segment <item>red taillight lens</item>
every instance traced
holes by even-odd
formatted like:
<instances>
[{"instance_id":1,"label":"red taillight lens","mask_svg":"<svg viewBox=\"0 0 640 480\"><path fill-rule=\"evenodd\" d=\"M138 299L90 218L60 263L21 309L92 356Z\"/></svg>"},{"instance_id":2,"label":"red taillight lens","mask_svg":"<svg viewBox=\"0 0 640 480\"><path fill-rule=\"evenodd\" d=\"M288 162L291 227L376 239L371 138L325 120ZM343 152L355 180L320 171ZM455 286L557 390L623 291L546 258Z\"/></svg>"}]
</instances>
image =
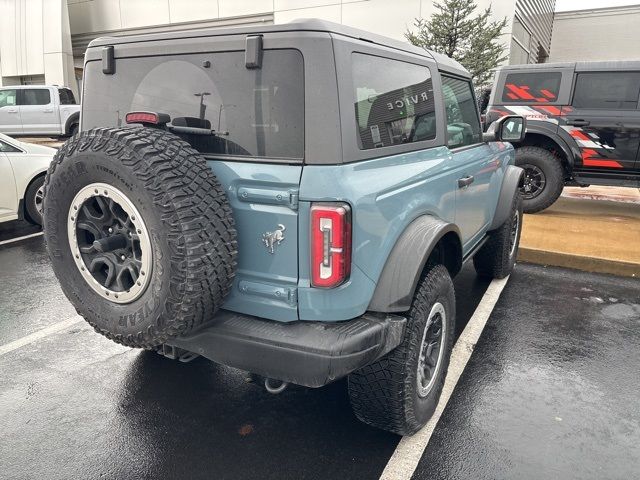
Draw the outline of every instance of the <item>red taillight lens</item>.
<instances>
[{"instance_id":1,"label":"red taillight lens","mask_svg":"<svg viewBox=\"0 0 640 480\"><path fill-rule=\"evenodd\" d=\"M350 207L343 203L321 203L312 205L311 210L311 283L312 287L329 288L336 287L349 278L351 265L351 216Z\"/></svg>"},{"instance_id":2,"label":"red taillight lens","mask_svg":"<svg viewBox=\"0 0 640 480\"><path fill-rule=\"evenodd\" d=\"M160 118L159 114L151 112L130 112L125 115L125 120L127 124L132 123L155 124L160 124Z\"/></svg>"}]
</instances>

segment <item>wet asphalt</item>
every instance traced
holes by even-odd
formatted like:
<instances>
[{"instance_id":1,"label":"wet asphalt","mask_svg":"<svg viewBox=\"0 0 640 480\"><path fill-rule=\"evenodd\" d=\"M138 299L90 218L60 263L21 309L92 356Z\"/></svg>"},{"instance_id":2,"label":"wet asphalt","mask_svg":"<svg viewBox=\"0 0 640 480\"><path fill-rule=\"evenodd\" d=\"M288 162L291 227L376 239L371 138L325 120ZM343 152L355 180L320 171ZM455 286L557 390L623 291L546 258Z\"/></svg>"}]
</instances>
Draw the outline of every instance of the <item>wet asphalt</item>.
<instances>
[{"instance_id":1,"label":"wet asphalt","mask_svg":"<svg viewBox=\"0 0 640 480\"><path fill-rule=\"evenodd\" d=\"M79 318L76 324L5 354L0 359L0 478L20 479L245 478L275 479L378 478L399 442L399 437L359 424L350 411L344 380L317 390L293 387L274 397L256 385L246 383L242 372L200 359L185 364L114 344L98 335ZM640 281L519 264L501 297L412 478L572 478L591 479L640 477ZM0 347L77 315L63 295L47 261L42 236L0 246ZM458 298L458 334L464 327L487 287L467 266L455 281ZM18 222L0 225L0 241L30 233L34 230Z\"/></svg>"}]
</instances>

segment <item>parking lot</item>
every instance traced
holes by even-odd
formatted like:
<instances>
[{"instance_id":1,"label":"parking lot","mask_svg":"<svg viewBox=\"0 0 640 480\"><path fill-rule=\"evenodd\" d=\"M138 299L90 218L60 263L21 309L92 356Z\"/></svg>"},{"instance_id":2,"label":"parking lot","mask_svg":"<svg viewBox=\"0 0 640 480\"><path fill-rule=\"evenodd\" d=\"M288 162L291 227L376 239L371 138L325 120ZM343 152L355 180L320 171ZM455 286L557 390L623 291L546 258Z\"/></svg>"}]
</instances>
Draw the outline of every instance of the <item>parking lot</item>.
<instances>
[{"instance_id":1,"label":"parking lot","mask_svg":"<svg viewBox=\"0 0 640 480\"><path fill-rule=\"evenodd\" d=\"M321 478L522 478L631 479L640 473L640 413L637 396L640 391L640 283L636 280L519 263L506 285L432 434L402 438L360 424L351 413L344 380L316 390L292 387L276 397L244 379L243 373L199 359L189 363L172 362L154 353L121 347L92 332L65 299L49 266L42 235L12 241L38 232L16 221L0 226L0 283L4 297L0 305L0 470L2 478ZM478 280L469 266L455 280L458 297L457 334L492 307L480 302L489 284ZM461 362L454 356L472 352L468 344L453 351L452 367Z\"/></svg>"}]
</instances>

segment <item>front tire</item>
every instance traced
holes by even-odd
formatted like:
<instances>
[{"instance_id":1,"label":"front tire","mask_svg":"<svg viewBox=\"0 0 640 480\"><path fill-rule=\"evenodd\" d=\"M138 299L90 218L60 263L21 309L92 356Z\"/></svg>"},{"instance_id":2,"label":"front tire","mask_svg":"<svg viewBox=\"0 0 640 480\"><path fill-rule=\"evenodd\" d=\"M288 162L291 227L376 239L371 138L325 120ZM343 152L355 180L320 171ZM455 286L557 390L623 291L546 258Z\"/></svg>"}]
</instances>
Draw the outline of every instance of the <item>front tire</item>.
<instances>
[{"instance_id":1,"label":"front tire","mask_svg":"<svg viewBox=\"0 0 640 480\"><path fill-rule=\"evenodd\" d=\"M25 219L32 224L40 226L43 224L43 219L44 185L45 176L43 175L34 180L28 187L24 197Z\"/></svg>"},{"instance_id":2,"label":"front tire","mask_svg":"<svg viewBox=\"0 0 640 480\"><path fill-rule=\"evenodd\" d=\"M348 388L352 408L358 419L372 426L401 435L412 435L424 426L434 413L444 384L453 342L455 326L455 294L450 275L444 266L437 265L430 268L417 287L411 308L407 313L407 322L402 343L395 349L377 361L352 373L348 378Z\"/></svg>"},{"instance_id":3,"label":"front tire","mask_svg":"<svg viewBox=\"0 0 640 480\"><path fill-rule=\"evenodd\" d=\"M558 199L564 186L564 180L565 174L561 159L552 152L540 147L527 146L516 149L515 164L524 169L524 177L521 192L523 199L523 209L525 213L536 213L549 207Z\"/></svg>"}]
</instances>

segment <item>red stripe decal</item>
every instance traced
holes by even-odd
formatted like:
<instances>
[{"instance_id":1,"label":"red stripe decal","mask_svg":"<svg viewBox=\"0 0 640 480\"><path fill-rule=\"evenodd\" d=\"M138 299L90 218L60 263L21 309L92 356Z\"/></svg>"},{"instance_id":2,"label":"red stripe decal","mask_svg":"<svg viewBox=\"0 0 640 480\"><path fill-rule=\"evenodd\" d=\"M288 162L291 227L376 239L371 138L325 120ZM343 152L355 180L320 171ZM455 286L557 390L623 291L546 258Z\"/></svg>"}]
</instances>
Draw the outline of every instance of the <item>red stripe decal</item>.
<instances>
[{"instance_id":1,"label":"red stripe decal","mask_svg":"<svg viewBox=\"0 0 640 480\"><path fill-rule=\"evenodd\" d=\"M608 159L600 158L592 158L598 155L596 151L592 149L583 149L582 154L583 165L586 166L602 167L609 168L622 168L622 165L616 161Z\"/></svg>"},{"instance_id":2,"label":"red stripe decal","mask_svg":"<svg viewBox=\"0 0 640 480\"><path fill-rule=\"evenodd\" d=\"M506 87L517 96L517 98L525 100L535 100L535 97L532 95L527 91L528 87L527 86L523 86L519 87L514 84L506 84Z\"/></svg>"},{"instance_id":3,"label":"red stripe decal","mask_svg":"<svg viewBox=\"0 0 640 480\"><path fill-rule=\"evenodd\" d=\"M548 98L552 99L556 98L556 96L548 90L544 89L541 89L540 92L545 96Z\"/></svg>"},{"instance_id":4,"label":"red stripe decal","mask_svg":"<svg viewBox=\"0 0 640 480\"><path fill-rule=\"evenodd\" d=\"M553 106L540 106L542 107L538 107L547 113L553 115L561 115L562 113L560 108Z\"/></svg>"},{"instance_id":5,"label":"red stripe decal","mask_svg":"<svg viewBox=\"0 0 640 480\"><path fill-rule=\"evenodd\" d=\"M518 96L512 93L507 93L507 95L510 99L515 100L519 99L518 98Z\"/></svg>"},{"instance_id":6,"label":"red stripe decal","mask_svg":"<svg viewBox=\"0 0 640 480\"><path fill-rule=\"evenodd\" d=\"M574 138L582 140L589 141L591 140L588 136L581 131L577 129L575 129L570 132L570 135Z\"/></svg>"},{"instance_id":7,"label":"red stripe decal","mask_svg":"<svg viewBox=\"0 0 640 480\"><path fill-rule=\"evenodd\" d=\"M536 98L537 101L541 103L545 103L549 101L549 100L545 99L547 98L539 97L541 98Z\"/></svg>"}]
</instances>

